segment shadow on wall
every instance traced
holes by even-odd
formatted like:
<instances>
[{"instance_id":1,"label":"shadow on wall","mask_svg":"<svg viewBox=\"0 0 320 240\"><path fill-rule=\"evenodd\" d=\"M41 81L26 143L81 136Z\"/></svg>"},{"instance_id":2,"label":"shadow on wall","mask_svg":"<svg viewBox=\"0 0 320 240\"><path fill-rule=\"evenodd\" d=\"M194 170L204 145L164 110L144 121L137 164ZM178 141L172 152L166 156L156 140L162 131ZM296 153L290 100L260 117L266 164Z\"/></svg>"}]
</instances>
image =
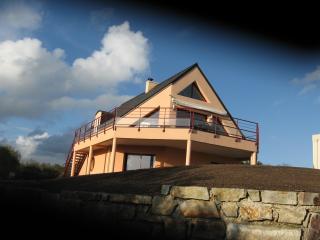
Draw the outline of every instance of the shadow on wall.
<instances>
[{"instance_id":1,"label":"shadow on wall","mask_svg":"<svg viewBox=\"0 0 320 240\"><path fill-rule=\"evenodd\" d=\"M4 223L2 227L2 234L13 234L11 226L24 233L24 237L77 237L87 236L92 237L103 235L106 239L120 239L124 238L137 239L268 239L288 239L293 240L310 239L320 239L320 206L313 201L319 197L319 193L289 192L282 192L278 191L214 188L209 191L206 187L183 187L163 185L161 191L161 195L154 196L127 194L118 194L72 191L63 191L58 194L35 188L9 187L0 183L0 205L1 217Z\"/></svg>"}]
</instances>

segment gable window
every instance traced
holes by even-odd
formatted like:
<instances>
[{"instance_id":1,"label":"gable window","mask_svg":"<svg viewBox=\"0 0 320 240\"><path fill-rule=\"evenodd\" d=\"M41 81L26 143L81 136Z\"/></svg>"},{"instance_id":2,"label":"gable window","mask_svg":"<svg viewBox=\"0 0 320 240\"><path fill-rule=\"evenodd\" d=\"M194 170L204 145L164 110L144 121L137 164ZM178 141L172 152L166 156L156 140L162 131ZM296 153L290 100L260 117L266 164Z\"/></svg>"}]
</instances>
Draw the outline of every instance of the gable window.
<instances>
[{"instance_id":1,"label":"gable window","mask_svg":"<svg viewBox=\"0 0 320 240\"><path fill-rule=\"evenodd\" d=\"M131 170L144 169L153 168L155 160L155 156L153 155L149 155L131 154L126 154L125 159L125 170Z\"/></svg>"},{"instance_id":2,"label":"gable window","mask_svg":"<svg viewBox=\"0 0 320 240\"><path fill-rule=\"evenodd\" d=\"M177 95L179 95L195 99L203 101L206 101L202 94L201 93L196 83L194 82L184 89Z\"/></svg>"}]
</instances>

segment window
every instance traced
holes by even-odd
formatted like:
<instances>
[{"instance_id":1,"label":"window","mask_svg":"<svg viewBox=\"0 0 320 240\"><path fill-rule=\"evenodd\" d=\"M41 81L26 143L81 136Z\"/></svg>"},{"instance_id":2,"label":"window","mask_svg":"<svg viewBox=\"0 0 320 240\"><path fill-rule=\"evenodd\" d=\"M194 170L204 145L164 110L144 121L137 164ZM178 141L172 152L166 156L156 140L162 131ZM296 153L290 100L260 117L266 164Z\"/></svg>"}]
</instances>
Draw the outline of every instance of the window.
<instances>
[{"instance_id":1,"label":"window","mask_svg":"<svg viewBox=\"0 0 320 240\"><path fill-rule=\"evenodd\" d=\"M221 120L217 117L213 117L212 122L212 128L214 128L216 133L221 135L225 135L227 134L222 124Z\"/></svg>"},{"instance_id":2,"label":"window","mask_svg":"<svg viewBox=\"0 0 320 240\"><path fill-rule=\"evenodd\" d=\"M207 129L208 127L207 117L208 117L207 115L198 113L194 113L194 127L202 129L203 127L203 129Z\"/></svg>"},{"instance_id":3,"label":"window","mask_svg":"<svg viewBox=\"0 0 320 240\"><path fill-rule=\"evenodd\" d=\"M190 124L190 117L194 116L194 125L197 126L207 125L207 115L194 112L192 113L189 111L181 109L178 109L177 112L177 126L189 126Z\"/></svg>"},{"instance_id":4,"label":"window","mask_svg":"<svg viewBox=\"0 0 320 240\"><path fill-rule=\"evenodd\" d=\"M191 116L189 111L181 109L178 109L177 112L176 119L177 117L176 122L176 127L185 127L190 126L190 116Z\"/></svg>"},{"instance_id":5,"label":"window","mask_svg":"<svg viewBox=\"0 0 320 240\"><path fill-rule=\"evenodd\" d=\"M195 99L203 101L205 101L205 99L201 93L196 83L195 82L193 83L187 87L178 94L179 95Z\"/></svg>"},{"instance_id":6,"label":"window","mask_svg":"<svg viewBox=\"0 0 320 240\"><path fill-rule=\"evenodd\" d=\"M158 107L150 113L140 118L132 124L130 126L134 127L138 126L143 127L155 127L159 126L159 112L160 108Z\"/></svg>"},{"instance_id":7,"label":"window","mask_svg":"<svg viewBox=\"0 0 320 240\"><path fill-rule=\"evenodd\" d=\"M130 154L126 154L125 159L125 170L131 170L144 169L153 168L155 160L155 155L148 155Z\"/></svg>"},{"instance_id":8,"label":"window","mask_svg":"<svg viewBox=\"0 0 320 240\"><path fill-rule=\"evenodd\" d=\"M153 111L149 114L145 116L142 119L141 117L140 126L143 127L155 127L159 125L159 109L161 108L157 108L157 109Z\"/></svg>"}]
</instances>

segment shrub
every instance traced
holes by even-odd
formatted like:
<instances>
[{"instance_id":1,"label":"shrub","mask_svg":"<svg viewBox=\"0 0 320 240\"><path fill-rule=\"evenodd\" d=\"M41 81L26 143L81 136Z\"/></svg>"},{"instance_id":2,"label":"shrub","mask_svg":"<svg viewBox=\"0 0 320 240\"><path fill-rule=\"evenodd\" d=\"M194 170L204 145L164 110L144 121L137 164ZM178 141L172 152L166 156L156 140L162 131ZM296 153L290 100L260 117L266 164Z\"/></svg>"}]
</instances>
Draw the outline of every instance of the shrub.
<instances>
[{"instance_id":1,"label":"shrub","mask_svg":"<svg viewBox=\"0 0 320 240\"><path fill-rule=\"evenodd\" d=\"M61 165L57 164L41 163L30 160L32 161L21 163L17 176L17 178L21 179L30 180L34 180L49 179L56 178L62 175L65 168Z\"/></svg>"},{"instance_id":2,"label":"shrub","mask_svg":"<svg viewBox=\"0 0 320 240\"><path fill-rule=\"evenodd\" d=\"M15 173L19 167L19 162L21 157L20 153L10 146L0 146L0 178L7 178L9 177L11 173Z\"/></svg>"}]
</instances>

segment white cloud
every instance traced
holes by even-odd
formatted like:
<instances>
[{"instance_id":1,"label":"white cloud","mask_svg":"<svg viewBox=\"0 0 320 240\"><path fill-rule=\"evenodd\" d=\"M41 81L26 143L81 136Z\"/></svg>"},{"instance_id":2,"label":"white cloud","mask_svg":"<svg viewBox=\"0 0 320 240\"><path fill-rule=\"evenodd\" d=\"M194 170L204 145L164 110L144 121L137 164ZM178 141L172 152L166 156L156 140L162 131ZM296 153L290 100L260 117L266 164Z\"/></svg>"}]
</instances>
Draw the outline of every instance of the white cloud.
<instances>
[{"instance_id":1,"label":"white cloud","mask_svg":"<svg viewBox=\"0 0 320 240\"><path fill-rule=\"evenodd\" d=\"M33 134L35 135L22 136L18 136L15 143L16 143L16 147L19 151L24 159L27 159L31 157L32 155L36 150L39 144L40 144L45 140L49 138L49 134L46 132L42 132L44 133Z\"/></svg>"},{"instance_id":2,"label":"white cloud","mask_svg":"<svg viewBox=\"0 0 320 240\"><path fill-rule=\"evenodd\" d=\"M100 50L94 51L89 57L76 59L71 66L64 61L65 52L58 48L52 51L47 50L37 38L25 38L17 41L9 40L0 42L0 118L17 117L34 118L46 113L63 109L79 108L93 108L94 112L98 108L106 109L125 100L130 96L117 95L117 86L124 82L133 82L149 68L149 50L148 41L140 31L135 32L130 29L129 22L116 26L112 26L104 36Z\"/></svg>"},{"instance_id":3,"label":"white cloud","mask_svg":"<svg viewBox=\"0 0 320 240\"><path fill-rule=\"evenodd\" d=\"M303 95L308 93L317 88L320 83L320 66L318 66L314 71L307 73L306 73L304 77L300 78L296 78L291 81L295 84L302 85L302 89L300 90L299 95Z\"/></svg>"},{"instance_id":4,"label":"white cloud","mask_svg":"<svg viewBox=\"0 0 320 240\"><path fill-rule=\"evenodd\" d=\"M39 28L42 20L42 14L34 8L22 1L4 1L0 6L0 40L9 39L16 39L20 37L24 33L29 33Z\"/></svg>"},{"instance_id":5,"label":"white cloud","mask_svg":"<svg viewBox=\"0 0 320 240\"><path fill-rule=\"evenodd\" d=\"M2 93L0 96L0 118L13 116L24 117L32 117L39 116L43 111L44 113L48 110L48 104L51 100L61 96L61 94L66 94L66 80L70 75L70 67L63 61L62 57L61 50L55 50L51 52L42 47L42 43L37 39L26 38L16 41L11 40L0 42L0 90Z\"/></svg>"},{"instance_id":6,"label":"white cloud","mask_svg":"<svg viewBox=\"0 0 320 240\"><path fill-rule=\"evenodd\" d=\"M79 87L80 86L87 88L94 88L102 86L107 87L113 87L121 82L128 81L132 81L133 76L137 73L140 73L144 71L149 67L148 54L149 52L148 41L140 31L136 32L131 31L128 21L118 26L112 26L104 36L101 42L103 47L98 51L94 51L90 57L76 59L73 64L73 69L74 78Z\"/></svg>"}]
</instances>

